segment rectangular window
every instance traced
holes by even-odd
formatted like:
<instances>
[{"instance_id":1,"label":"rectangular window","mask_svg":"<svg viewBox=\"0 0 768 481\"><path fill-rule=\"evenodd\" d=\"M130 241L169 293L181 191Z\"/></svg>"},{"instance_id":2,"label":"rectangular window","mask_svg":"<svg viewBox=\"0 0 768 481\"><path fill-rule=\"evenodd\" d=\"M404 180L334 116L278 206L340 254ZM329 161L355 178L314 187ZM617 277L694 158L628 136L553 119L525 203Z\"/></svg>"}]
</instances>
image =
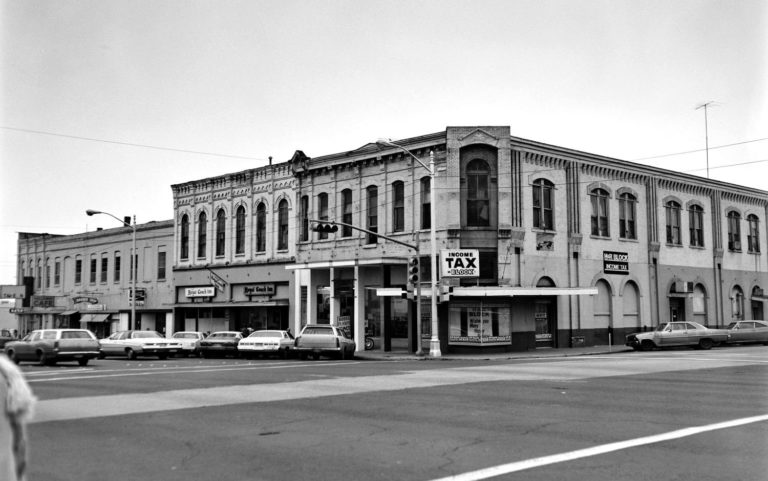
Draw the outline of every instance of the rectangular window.
<instances>
[{"instance_id":1,"label":"rectangular window","mask_svg":"<svg viewBox=\"0 0 768 481\"><path fill-rule=\"evenodd\" d=\"M732 211L728 213L727 221L728 227L728 249L732 251L741 251L740 234L740 215L737 213Z\"/></svg>"},{"instance_id":2,"label":"rectangular window","mask_svg":"<svg viewBox=\"0 0 768 481\"><path fill-rule=\"evenodd\" d=\"M749 231L748 232L748 252L753 253L760 253L759 232L759 221L756 215L749 215L747 218Z\"/></svg>"},{"instance_id":3,"label":"rectangular window","mask_svg":"<svg viewBox=\"0 0 768 481\"><path fill-rule=\"evenodd\" d=\"M703 211L700 207L693 205L689 211L689 223L690 245L697 247L704 247L703 224Z\"/></svg>"},{"instance_id":4,"label":"rectangular window","mask_svg":"<svg viewBox=\"0 0 768 481\"><path fill-rule=\"evenodd\" d=\"M591 222L591 233L593 236L606 237L610 237L608 214L608 192L602 189L597 189L591 193L591 205L592 209Z\"/></svg>"},{"instance_id":5,"label":"rectangular window","mask_svg":"<svg viewBox=\"0 0 768 481\"><path fill-rule=\"evenodd\" d=\"M89 281L91 285L96 283L97 275L97 259L93 256L90 261L90 277Z\"/></svg>"},{"instance_id":6,"label":"rectangular window","mask_svg":"<svg viewBox=\"0 0 768 481\"><path fill-rule=\"evenodd\" d=\"M75 264L75 284L81 284L82 280L82 259L76 259Z\"/></svg>"},{"instance_id":7,"label":"rectangular window","mask_svg":"<svg viewBox=\"0 0 768 481\"><path fill-rule=\"evenodd\" d=\"M322 193L318 195L318 220L324 221L328 220L328 193ZM318 239L323 240L328 238L328 232L322 231L318 233Z\"/></svg>"},{"instance_id":8,"label":"rectangular window","mask_svg":"<svg viewBox=\"0 0 768 481\"><path fill-rule=\"evenodd\" d=\"M102 283L106 283L108 278L108 258L104 254L101 259L100 281Z\"/></svg>"},{"instance_id":9,"label":"rectangular window","mask_svg":"<svg viewBox=\"0 0 768 481\"><path fill-rule=\"evenodd\" d=\"M352 191L349 189L345 189L342 193L342 222L347 225L342 226L342 237L352 237L352 228L348 226L353 224L352 207Z\"/></svg>"},{"instance_id":10,"label":"rectangular window","mask_svg":"<svg viewBox=\"0 0 768 481\"><path fill-rule=\"evenodd\" d=\"M665 206L666 216L666 240L667 244L677 245L681 245L680 226L680 209L676 202L670 202Z\"/></svg>"},{"instance_id":11,"label":"rectangular window","mask_svg":"<svg viewBox=\"0 0 768 481\"><path fill-rule=\"evenodd\" d=\"M308 213L309 205L309 199L306 195L301 197L300 212L301 231L300 232L300 240L305 242L309 240L309 211Z\"/></svg>"},{"instance_id":12,"label":"rectangular window","mask_svg":"<svg viewBox=\"0 0 768 481\"><path fill-rule=\"evenodd\" d=\"M61 282L61 261L57 260L56 259L54 266L54 285L59 286Z\"/></svg>"},{"instance_id":13,"label":"rectangular window","mask_svg":"<svg viewBox=\"0 0 768 481\"><path fill-rule=\"evenodd\" d=\"M476 304L458 303L451 306L448 313L449 333L449 345L479 346L509 345L511 341L511 313L509 307L504 305L480 302Z\"/></svg>"},{"instance_id":14,"label":"rectangular window","mask_svg":"<svg viewBox=\"0 0 768 481\"><path fill-rule=\"evenodd\" d=\"M46 276L46 288L49 288L51 285L51 266L46 262L45 270Z\"/></svg>"},{"instance_id":15,"label":"rectangular window","mask_svg":"<svg viewBox=\"0 0 768 481\"><path fill-rule=\"evenodd\" d=\"M393 192L392 217L393 215L393 232L402 232L404 229L404 222L405 218L404 209L404 182L399 181L392 184Z\"/></svg>"},{"instance_id":16,"label":"rectangular window","mask_svg":"<svg viewBox=\"0 0 768 481\"><path fill-rule=\"evenodd\" d=\"M430 177L425 177L421 179L421 229L431 229L431 190Z\"/></svg>"},{"instance_id":17,"label":"rectangular window","mask_svg":"<svg viewBox=\"0 0 768 481\"><path fill-rule=\"evenodd\" d=\"M132 281L134 280L134 276L138 266L138 256L139 255L135 254L131 256L130 265L130 280Z\"/></svg>"},{"instance_id":18,"label":"rectangular window","mask_svg":"<svg viewBox=\"0 0 768 481\"><path fill-rule=\"evenodd\" d=\"M113 279L115 283L120 282L121 270L121 257L120 252L115 252L114 257L114 272Z\"/></svg>"},{"instance_id":19,"label":"rectangular window","mask_svg":"<svg viewBox=\"0 0 768 481\"><path fill-rule=\"evenodd\" d=\"M367 188L367 221L366 225L368 230L374 233L377 233L378 217L378 190L376 186L372 186ZM370 233L367 236L367 244L373 244L377 243L377 235Z\"/></svg>"},{"instance_id":20,"label":"rectangular window","mask_svg":"<svg viewBox=\"0 0 768 481\"><path fill-rule=\"evenodd\" d=\"M157 280L166 280L166 252L162 250L158 252L157 263L158 261L157 270Z\"/></svg>"},{"instance_id":21,"label":"rectangular window","mask_svg":"<svg viewBox=\"0 0 768 481\"><path fill-rule=\"evenodd\" d=\"M623 239L637 239L635 225L635 204L634 197L627 195L622 195L619 199L619 236Z\"/></svg>"}]
</instances>

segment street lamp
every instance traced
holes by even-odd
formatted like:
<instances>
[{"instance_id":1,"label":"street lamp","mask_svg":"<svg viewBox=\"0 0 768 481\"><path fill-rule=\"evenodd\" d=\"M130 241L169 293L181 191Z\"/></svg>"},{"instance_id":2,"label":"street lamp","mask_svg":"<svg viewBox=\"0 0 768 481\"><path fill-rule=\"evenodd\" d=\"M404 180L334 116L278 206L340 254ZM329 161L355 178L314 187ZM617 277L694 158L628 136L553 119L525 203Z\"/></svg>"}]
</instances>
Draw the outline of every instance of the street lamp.
<instances>
[{"instance_id":1,"label":"street lamp","mask_svg":"<svg viewBox=\"0 0 768 481\"><path fill-rule=\"evenodd\" d=\"M376 143L397 148L407 154L428 171L430 178L430 213L431 267L431 321L432 323L430 345L430 356L437 358L441 357L441 351L438 330L439 326L437 310L437 287L436 274L437 266L436 255L437 251L436 232L436 216L435 181L436 171L434 157L434 151L430 149L430 159L428 165L403 146L399 145L388 139L379 139ZM419 347L421 342L421 332L418 333L419 341Z\"/></svg>"},{"instance_id":2,"label":"street lamp","mask_svg":"<svg viewBox=\"0 0 768 481\"><path fill-rule=\"evenodd\" d=\"M138 262L136 251L136 215L133 216L133 226L128 222L120 219L111 213L89 209L85 211L89 217L98 214L105 214L121 222L124 226L128 226L132 228L132 250L130 264L132 268L131 277L132 275L131 302L131 317L129 327L132 323L135 329L136 325L136 312L135 308L137 298L136 285L138 274Z\"/></svg>"}]
</instances>

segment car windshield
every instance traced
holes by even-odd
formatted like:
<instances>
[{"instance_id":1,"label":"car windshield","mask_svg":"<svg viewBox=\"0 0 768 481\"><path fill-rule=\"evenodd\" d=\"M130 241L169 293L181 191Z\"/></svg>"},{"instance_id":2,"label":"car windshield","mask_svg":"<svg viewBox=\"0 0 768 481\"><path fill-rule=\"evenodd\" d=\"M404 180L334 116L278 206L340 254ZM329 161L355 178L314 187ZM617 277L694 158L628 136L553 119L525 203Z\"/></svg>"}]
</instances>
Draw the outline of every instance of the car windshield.
<instances>
[{"instance_id":1,"label":"car windshield","mask_svg":"<svg viewBox=\"0 0 768 481\"><path fill-rule=\"evenodd\" d=\"M666 323L662 323L654 330L659 331L664 331L668 326L668 324Z\"/></svg>"},{"instance_id":2,"label":"car windshield","mask_svg":"<svg viewBox=\"0 0 768 481\"><path fill-rule=\"evenodd\" d=\"M158 332L154 331L135 331L132 337L135 338L162 338L162 337Z\"/></svg>"},{"instance_id":3,"label":"car windshield","mask_svg":"<svg viewBox=\"0 0 768 481\"><path fill-rule=\"evenodd\" d=\"M190 339L197 339L198 336L194 333L177 333L173 335L173 338Z\"/></svg>"},{"instance_id":4,"label":"car windshield","mask_svg":"<svg viewBox=\"0 0 768 481\"><path fill-rule=\"evenodd\" d=\"M727 329L731 329L735 328L738 324L737 322L731 322L727 327Z\"/></svg>"},{"instance_id":5,"label":"car windshield","mask_svg":"<svg viewBox=\"0 0 768 481\"><path fill-rule=\"evenodd\" d=\"M222 332L218 332L210 335L209 338L232 338L236 337L237 333Z\"/></svg>"},{"instance_id":6,"label":"car windshield","mask_svg":"<svg viewBox=\"0 0 768 481\"><path fill-rule=\"evenodd\" d=\"M258 337L262 338L267 337L278 337L278 338L282 337L279 331L257 331L248 336L253 338Z\"/></svg>"}]
</instances>

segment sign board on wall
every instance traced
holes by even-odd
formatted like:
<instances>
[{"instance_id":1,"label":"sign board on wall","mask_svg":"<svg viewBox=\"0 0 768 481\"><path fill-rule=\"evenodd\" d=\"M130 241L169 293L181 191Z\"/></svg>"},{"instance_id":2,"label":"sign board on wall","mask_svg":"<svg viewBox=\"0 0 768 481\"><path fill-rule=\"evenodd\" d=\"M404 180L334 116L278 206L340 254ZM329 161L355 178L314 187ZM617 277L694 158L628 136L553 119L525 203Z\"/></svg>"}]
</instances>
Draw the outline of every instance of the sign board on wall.
<instances>
[{"instance_id":1,"label":"sign board on wall","mask_svg":"<svg viewBox=\"0 0 768 481\"><path fill-rule=\"evenodd\" d=\"M264 283L262 284L256 284L243 286L244 294L246 296L274 296L276 292L276 287L274 283Z\"/></svg>"},{"instance_id":2,"label":"sign board on wall","mask_svg":"<svg viewBox=\"0 0 768 481\"><path fill-rule=\"evenodd\" d=\"M25 286L21 285L0 285L0 299L25 299Z\"/></svg>"},{"instance_id":3,"label":"sign board on wall","mask_svg":"<svg viewBox=\"0 0 768 481\"><path fill-rule=\"evenodd\" d=\"M441 277L465 277L474 278L479 277L479 251L476 249L442 249L440 252L440 273Z\"/></svg>"},{"instance_id":4,"label":"sign board on wall","mask_svg":"<svg viewBox=\"0 0 768 481\"><path fill-rule=\"evenodd\" d=\"M212 286L207 286L203 287L199 287L185 288L185 296L189 298L200 297L214 297L216 294L216 288Z\"/></svg>"},{"instance_id":5,"label":"sign board on wall","mask_svg":"<svg viewBox=\"0 0 768 481\"><path fill-rule=\"evenodd\" d=\"M628 253L623 252L605 251L603 253L604 274L612 274L629 275L629 264Z\"/></svg>"}]
</instances>

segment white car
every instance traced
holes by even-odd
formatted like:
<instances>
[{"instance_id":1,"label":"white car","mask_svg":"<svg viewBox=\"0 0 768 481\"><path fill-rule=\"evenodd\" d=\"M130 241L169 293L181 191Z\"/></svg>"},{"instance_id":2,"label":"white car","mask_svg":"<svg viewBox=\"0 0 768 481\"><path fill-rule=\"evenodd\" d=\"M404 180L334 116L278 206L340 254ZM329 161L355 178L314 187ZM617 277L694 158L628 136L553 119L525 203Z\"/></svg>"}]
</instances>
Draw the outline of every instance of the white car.
<instances>
[{"instance_id":1,"label":"white car","mask_svg":"<svg viewBox=\"0 0 768 481\"><path fill-rule=\"evenodd\" d=\"M177 340L164 338L162 335L155 331L128 330L115 332L108 337L99 341L103 357L110 356L127 356L129 360L133 360L140 356L156 356L160 359L165 359L169 356L180 352L181 348L181 343Z\"/></svg>"},{"instance_id":2,"label":"white car","mask_svg":"<svg viewBox=\"0 0 768 481\"><path fill-rule=\"evenodd\" d=\"M250 357L256 355L278 355L284 358L288 356L294 344L294 338L290 332L282 330L260 330L252 333L246 338L242 339L238 345L238 350L242 357Z\"/></svg>"},{"instance_id":3,"label":"white car","mask_svg":"<svg viewBox=\"0 0 768 481\"><path fill-rule=\"evenodd\" d=\"M179 341L181 344L181 348L180 355L187 355L200 356L200 341L204 339L205 335L201 332L193 331L179 331L172 335L171 339Z\"/></svg>"}]
</instances>

